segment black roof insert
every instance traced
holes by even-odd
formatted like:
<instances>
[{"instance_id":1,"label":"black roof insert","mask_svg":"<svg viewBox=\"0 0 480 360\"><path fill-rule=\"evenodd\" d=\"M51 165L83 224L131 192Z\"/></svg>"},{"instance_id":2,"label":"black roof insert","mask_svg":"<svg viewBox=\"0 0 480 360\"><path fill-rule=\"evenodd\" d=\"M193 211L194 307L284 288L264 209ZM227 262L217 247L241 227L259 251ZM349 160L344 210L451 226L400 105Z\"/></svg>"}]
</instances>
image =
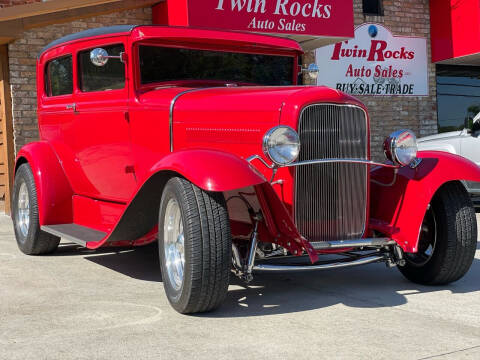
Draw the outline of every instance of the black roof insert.
<instances>
[{"instance_id":1,"label":"black roof insert","mask_svg":"<svg viewBox=\"0 0 480 360\"><path fill-rule=\"evenodd\" d=\"M41 50L38 55L39 59L43 53L48 50L61 44L80 39L97 36L131 32L137 25L115 25L117 26L112 26L95 28L79 32L62 37L50 43Z\"/></svg>"}]
</instances>

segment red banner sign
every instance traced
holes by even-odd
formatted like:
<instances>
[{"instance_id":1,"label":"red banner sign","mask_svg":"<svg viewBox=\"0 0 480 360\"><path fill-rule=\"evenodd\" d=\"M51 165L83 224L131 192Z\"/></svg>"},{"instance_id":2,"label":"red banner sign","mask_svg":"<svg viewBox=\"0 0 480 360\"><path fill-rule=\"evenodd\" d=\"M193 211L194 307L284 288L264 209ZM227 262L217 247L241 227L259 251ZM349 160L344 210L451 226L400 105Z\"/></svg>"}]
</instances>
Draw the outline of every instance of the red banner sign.
<instances>
[{"instance_id":1,"label":"red banner sign","mask_svg":"<svg viewBox=\"0 0 480 360\"><path fill-rule=\"evenodd\" d=\"M354 33L353 12L353 0L189 0L188 5L188 22L190 26L269 33L337 37L353 37Z\"/></svg>"}]
</instances>

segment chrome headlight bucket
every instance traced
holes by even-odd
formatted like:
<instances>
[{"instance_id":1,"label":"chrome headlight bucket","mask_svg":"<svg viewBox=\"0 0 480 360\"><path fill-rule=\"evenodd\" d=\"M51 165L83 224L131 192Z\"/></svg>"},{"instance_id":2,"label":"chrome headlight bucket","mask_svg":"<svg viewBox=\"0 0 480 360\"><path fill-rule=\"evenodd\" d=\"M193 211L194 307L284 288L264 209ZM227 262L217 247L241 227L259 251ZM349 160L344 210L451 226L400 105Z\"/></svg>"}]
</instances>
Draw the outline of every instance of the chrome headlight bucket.
<instances>
[{"instance_id":1,"label":"chrome headlight bucket","mask_svg":"<svg viewBox=\"0 0 480 360\"><path fill-rule=\"evenodd\" d=\"M290 127L281 125L270 129L265 135L263 139L263 151L274 163L281 166L289 164L295 161L298 157L300 150L300 139L296 131Z\"/></svg>"},{"instance_id":2,"label":"chrome headlight bucket","mask_svg":"<svg viewBox=\"0 0 480 360\"><path fill-rule=\"evenodd\" d=\"M394 132L388 137L386 139L384 143L384 152L387 159L397 164L404 166L411 164L415 160L417 156L417 150L418 152L416 137L414 133L410 130L399 130Z\"/></svg>"}]
</instances>

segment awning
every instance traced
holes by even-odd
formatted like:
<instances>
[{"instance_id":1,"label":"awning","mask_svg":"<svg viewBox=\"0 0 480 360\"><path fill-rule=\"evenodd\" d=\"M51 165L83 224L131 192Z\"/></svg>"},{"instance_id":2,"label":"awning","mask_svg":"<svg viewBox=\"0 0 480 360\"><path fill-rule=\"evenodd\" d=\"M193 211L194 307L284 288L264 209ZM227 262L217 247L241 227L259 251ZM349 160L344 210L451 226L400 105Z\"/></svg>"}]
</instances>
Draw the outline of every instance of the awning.
<instances>
[{"instance_id":1,"label":"awning","mask_svg":"<svg viewBox=\"0 0 480 360\"><path fill-rule=\"evenodd\" d=\"M480 2L476 0L430 0L432 61L437 63L450 64L473 65L480 65Z\"/></svg>"},{"instance_id":2,"label":"awning","mask_svg":"<svg viewBox=\"0 0 480 360\"><path fill-rule=\"evenodd\" d=\"M353 0L324 1L316 0L306 0L300 1L286 0L166 0L153 7L153 24L176 26L182 26L213 29L247 31L291 38L299 42L304 50L310 50L330 44L354 37Z\"/></svg>"}]
</instances>

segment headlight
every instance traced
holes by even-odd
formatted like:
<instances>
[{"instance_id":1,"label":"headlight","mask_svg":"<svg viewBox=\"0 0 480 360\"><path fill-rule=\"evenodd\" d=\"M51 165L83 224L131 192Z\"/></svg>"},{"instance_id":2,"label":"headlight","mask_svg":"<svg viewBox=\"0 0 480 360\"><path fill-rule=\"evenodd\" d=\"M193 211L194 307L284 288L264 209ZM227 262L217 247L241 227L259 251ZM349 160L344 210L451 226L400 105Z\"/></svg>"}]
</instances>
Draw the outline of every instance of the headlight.
<instances>
[{"instance_id":1,"label":"headlight","mask_svg":"<svg viewBox=\"0 0 480 360\"><path fill-rule=\"evenodd\" d=\"M398 130L390 135L384 142L384 149L385 155L388 159L395 163L399 164L403 166L408 165L416 158L417 154L417 146L416 137L414 133L410 130Z\"/></svg>"},{"instance_id":2,"label":"headlight","mask_svg":"<svg viewBox=\"0 0 480 360\"><path fill-rule=\"evenodd\" d=\"M300 147L300 140L296 131L287 126L277 126L268 131L265 135L263 141L263 151L272 161L278 165L286 165L295 161L299 155Z\"/></svg>"}]
</instances>

